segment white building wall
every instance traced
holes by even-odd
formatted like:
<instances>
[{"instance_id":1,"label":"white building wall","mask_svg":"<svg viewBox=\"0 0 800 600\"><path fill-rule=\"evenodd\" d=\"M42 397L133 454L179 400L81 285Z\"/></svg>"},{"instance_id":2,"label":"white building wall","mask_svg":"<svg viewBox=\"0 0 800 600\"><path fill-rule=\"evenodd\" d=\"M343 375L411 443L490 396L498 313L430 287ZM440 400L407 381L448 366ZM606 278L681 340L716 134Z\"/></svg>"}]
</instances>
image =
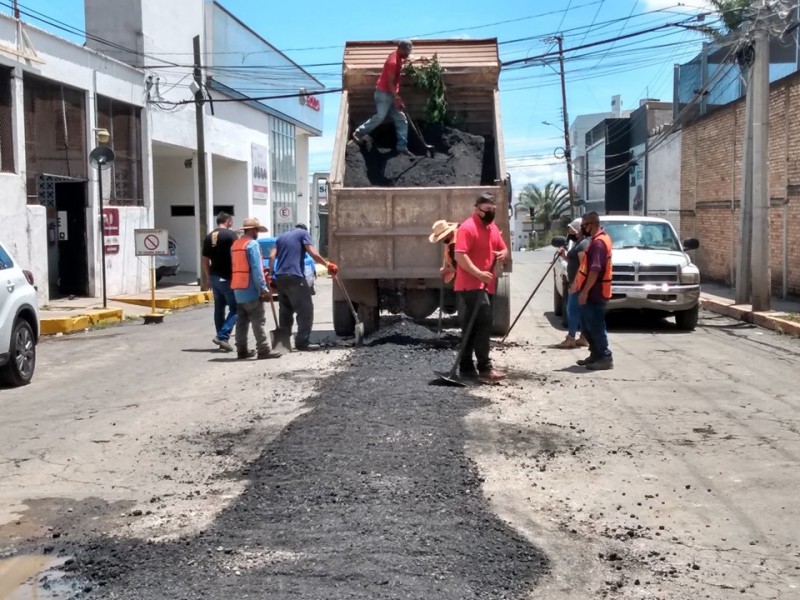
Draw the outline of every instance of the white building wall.
<instances>
[{"instance_id":1,"label":"white building wall","mask_svg":"<svg viewBox=\"0 0 800 600\"><path fill-rule=\"evenodd\" d=\"M664 218L670 221L680 236L680 186L681 154L681 140L682 132L678 131L670 135L663 141L651 149L647 158L646 185L646 200L645 207L647 215ZM649 145L653 146L660 136L650 137Z\"/></svg>"},{"instance_id":2,"label":"white building wall","mask_svg":"<svg viewBox=\"0 0 800 600\"><path fill-rule=\"evenodd\" d=\"M309 136L304 132L298 131L296 137L296 161L297 183L297 214L295 218L295 223L302 223L309 227L312 225L311 212L311 204L312 200L309 190Z\"/></svg>"},{"instance_id":3,"label":"white building wall","mask_svg":"<svg viewBox=\"0 0 800 600\"><path fill-rule=\"evenodd\" d=\"M181 270L196 272L196 258L199 253L199 233L196 217L171 217L171 209L173 205L194 207L197 214L194 170L185 168L183 158L161 156L156 162L154 168L154 213L156 226L168 229L171 236L176 239Z\"/></svg>"},{"instance_id":4,"label":"white building wall","mask_svg":"<svg viewBox=\"0 0 800 600\"><path fill-rule=\"evenodd\" d=\"M38 286L39 302L44 305L50 302L48 284L48 251L46 209L41 205L27 205L23 85L21 78L27 73L85 92L87 154L95 145L94 131L95 121L94 101L97 94L141 107L144 99L143 72L26 24L25 29L41 62L20 60L9 54L0 54L0 64L14 68L16 76L12 83L15 157L16 173L0 173L0 220L3 224L2 235L19 262L34 273ZM134 255L132 243L134 227L152 226L152 217L149 211L150 199L145 185L145 207L131 209L120 207L120 243L131 240L131 247L121 247L119 255L107 259L107 291L109 296L137 291L139 283L146 278L146 272ZM100 216L96 174L87 166L88 180L87 185L88 207L86 211L87 226L90 293L98 297L102 292L102 263L100 243ZM0 43L13 48L16 44L16 21L0 14ZM144 182L150 181L149 156L143 157ZM148 136L143 132L143 146L149 148Z\"/></svg>"}]
</instances>

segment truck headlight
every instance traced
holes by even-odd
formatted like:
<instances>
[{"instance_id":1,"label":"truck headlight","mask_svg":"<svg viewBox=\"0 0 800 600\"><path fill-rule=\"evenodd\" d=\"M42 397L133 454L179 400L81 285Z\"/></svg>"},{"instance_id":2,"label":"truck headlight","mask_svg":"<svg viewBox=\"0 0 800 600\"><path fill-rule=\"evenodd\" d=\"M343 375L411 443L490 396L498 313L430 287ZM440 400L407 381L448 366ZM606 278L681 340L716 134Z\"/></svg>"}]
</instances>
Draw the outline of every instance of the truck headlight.
<instances>
[{"instance_id":1,"label":"truck headlight","mask_svg":"<svg viewBox=\"0 0 800 600\"><path fill-rule=\"evenodd\" d=\"M700 273L698 268L694 264L689 264L681 269L680 278L681 284L688 285L696 285L700 283Z\"/></svg>"}]
</instances>

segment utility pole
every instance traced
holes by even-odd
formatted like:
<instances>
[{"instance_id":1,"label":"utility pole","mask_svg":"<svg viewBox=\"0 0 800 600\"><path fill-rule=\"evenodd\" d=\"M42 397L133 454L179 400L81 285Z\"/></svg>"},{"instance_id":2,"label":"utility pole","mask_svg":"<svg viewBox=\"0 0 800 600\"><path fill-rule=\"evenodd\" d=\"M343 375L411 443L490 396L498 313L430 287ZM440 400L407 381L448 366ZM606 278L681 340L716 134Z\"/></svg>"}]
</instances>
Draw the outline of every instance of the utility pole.
<instances>
[{"instance_id":1,"label":"utility pole","mask_svg":"<svg viewBox=\"0 0 800 600\"><path fill-rule=\"evenodd\" d=\"M740 236L738 252L735 285L735 304L749 304L751 297L751 268L753 213L753 191L752 187L753 175L753 96L752 74L753 68L752 64L747 67L746 77L745 119L744 128L743 143L742 186L740 208Z\"/></svg>"},{"instance_id":2,"label":"utility pole","mask_svg":"<svg viewBox=\"0 0 800 600\"><path fill-rule=\"evenodd\" d=\"M204 100L201 62L200 35L193 38L194 62L194 81L197 87L195 94L195 103L196 125L199 210L199 238L200 244L199 249L201 256L203 243L208 232L207 178L204 127L204 113L203 108ZM200 286L202 291L209 290L209 284L202 269L200 269Z\"/></svg>"},{"instance_id":3,"label":"utility pole","mask_svg":"<svg viewBox=\"0 0 800 600\"><path fill-rule=\"evenodd\" d=\"M753 108L752 128L753 164L752 178L753 200L753 242L751 266L752 272L752 311L770 311L771 291L769 217L770 208L769 177L769 33L765 14L759 14L767 10L763 0L755 0L754 7L759 11L755 24L755 55L752 68Z\"/></svg>"},{"instance_id":4,"label":"utility pole","mask_svg":"<svg viewBox=\"0 0 800 600\"><path fill-rule=\"evenodd\" d=\"M555 36L558 44L562 103L563 126L565 143L565 147L564 154L567 168L568 188L571 215L573 219L577 217L576 213L577 209L574 196L573 177L571 150L571 145L567 106L563 44L563 36L559 34Z\"/></svg>"}]
</instances>

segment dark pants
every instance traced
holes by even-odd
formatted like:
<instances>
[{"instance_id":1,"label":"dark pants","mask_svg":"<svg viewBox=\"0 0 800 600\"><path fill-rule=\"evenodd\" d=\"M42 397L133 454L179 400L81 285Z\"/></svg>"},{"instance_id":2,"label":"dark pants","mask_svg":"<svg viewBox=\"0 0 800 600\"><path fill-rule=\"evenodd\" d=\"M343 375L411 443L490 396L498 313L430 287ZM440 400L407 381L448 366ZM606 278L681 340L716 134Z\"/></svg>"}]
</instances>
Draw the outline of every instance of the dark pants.
<instances>
[{"instance_id":1,"label":"dark pants","mask_svg":"<svg viewBox=\"0 0 800 600\"><path fill-rule=\"evenodd\" d=\"M476 307L478 311L471 333L468 338L461 358L459 367L462 374L474 372L476 368L475 362L473 362L473 353L477 362L477 368L478 372L485 372L493 369L489 354L490 350L490 339L493 322L492 297L484 290L459 292L463 316L462 329L462 335L466 334L466 329Z\"/></svg>"},{"instance_id":2,"label":"dark pants","mask_svg":"<svg viewBox=\"0 0 800 600\"><path fill-rule=\"evenodd\" d=\"M311 290L305 278L288 275L282 275L275 278L278 293L279 309L279 324L280 328L288 331L292 330L295 313L297 317L297 333L295 337L295 348L302 349L308 346L313 323L314 310Z\"/></svg>"},{"instance_id":3,"label":"dark pants","mask_svg":"<svg viewBox=\"0 0 800 600\"><path fill-rule=\"evenodd\" d=\"M216 337L220 340L226 341L230 339L233 330L237 319L237 306L235 295L230 286L230 280L222 278L216 275L210 275L210 282L213 294L214 302L214 319L216 331ZM227 318L225 312L226 306L228 310Z\"/></svg>"},{"instance_id":4,"label":"dark pants","mask_svg":"<svg viewBox=\"0 0 800 600\"><path fill-rule=\"evenodd\" d=\"M245 354L248 350L248 327L251 327L256 341L256 349L260 354L270 352L271 348L267 334L266 323L266 315L263 301L259 300L251 302L241 303L237 304L237 321L235 339L237 350L239 354Z\"/></svg>"},{"instance_id":5,"label":"dark pants","mask_svg":"<svg viewBox=\"0 0 800 600\"><path fill-rule=\"evenodd\" d=\"M598 303L588 302L580 307L581 331L588 341L590 353L592 357L597 359L604 358L611 358L612 354L609 347L606 325L605 314L606 305L604 302Z\"/></svg>"}]
</instances>

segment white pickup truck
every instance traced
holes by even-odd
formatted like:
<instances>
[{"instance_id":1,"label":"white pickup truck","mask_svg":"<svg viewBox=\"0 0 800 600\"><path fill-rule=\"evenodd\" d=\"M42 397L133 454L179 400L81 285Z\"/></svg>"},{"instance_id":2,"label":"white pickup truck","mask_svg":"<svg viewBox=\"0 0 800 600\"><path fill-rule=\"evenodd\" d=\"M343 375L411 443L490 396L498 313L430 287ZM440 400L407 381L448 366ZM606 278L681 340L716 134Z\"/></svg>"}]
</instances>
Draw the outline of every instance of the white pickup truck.
<instances>
[{"instance_id":1,"label":"white pickup truck","mask_svg":"<svg viewBox=\"0 0 800 600\"><path fill-rule=\"evenodd\" d=\"M672 225L666 220L658 218L633 216L602 216L601 224L612 239L612 297L607 306L607 311L628 310L639 310L674 315L677 327L682 330L690 331L695 329L698 320L700 301L700 271L686 252L699 248L699 241L693 238L685 240L681 243ZM564 316L568 291L566 261L559 258L554 267L554 311L557 316Z\"/></svg>"}]
</instances>

